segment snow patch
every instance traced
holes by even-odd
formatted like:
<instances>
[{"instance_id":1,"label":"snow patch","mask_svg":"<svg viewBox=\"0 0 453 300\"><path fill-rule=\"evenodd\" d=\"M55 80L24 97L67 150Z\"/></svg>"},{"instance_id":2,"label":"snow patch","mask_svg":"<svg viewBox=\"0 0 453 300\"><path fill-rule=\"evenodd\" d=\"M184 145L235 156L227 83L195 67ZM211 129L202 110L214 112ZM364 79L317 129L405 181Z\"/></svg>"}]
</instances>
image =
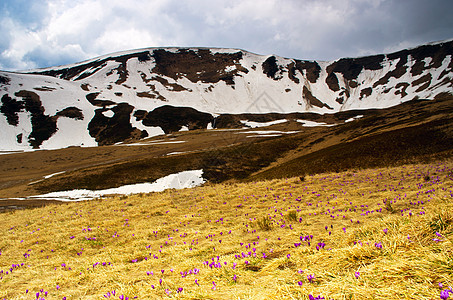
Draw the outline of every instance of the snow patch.
<instances>
[{"instance_id":1,"label":"snow patch","mask_svg":"<svg viewBox=\"0 0 453 300\"><path fill-rule=\"evenodd\" d=\"M48 175L44 176L44 179L48 179L55 176L65 173L67 171L62 171L60 172L55 173Z\"/></svg>"},{"instance_id":2,"label":"snow patch","mask_svg":"<svg viewBox=\"0 0 453 300\"><path fill-rule=\"evenodd\" d=\"M240 122L246 126L247 127L254 128L272 126L272 125L281 124L286 122L289 120L283 119L279 120L278 120L266 122L261 122L245 121L241 120Z\"/></svg>"},{"instance_id":3,"label":"snow patch","mask_svg":"<svg viewBox=\"0 0 453 300\"><path fill-rule=\"evenodd\" d=\"M279 135L286 134L292 134L300 132L301 131L281 131L269 130L266 130L262 131L246 131L237 133L235 134L243 133L247 134L264 135L268 135L275 134Z\"/></svg>"},{"instance_id":4,"label":"snow patch","mask_svg":"<svg viewBox=\"0 0 453 300\"><path fill-rule=\"evenodd\" d=\"M102 112L102 113L105 117L110 118L114 116L114 112L110 110L106 111Z\"/></svg>"},{"instance_id":5,"label":"snow patch","mask_svg":"<svg viewBox=\"0 0 453 300\"><path fill-rule=\"evenodd\" d=\"M246 136L246 138L254 138L258 137L262 138L267 137L278 137L282 135L280 134L262 134L260 135L254 135Z\"/></svg>"},{"instance_id":6,"label":"snow patch","mask_svg":"<svg viewBox=\"0 0 453 300\"><path fill-rule=\"evenodd\" d=\"M187 152L181 152L175 151L177 152L171 152L166 154L167 156L178 155L186 153L189 153Z\"/></svg>"},{"instance_id":7,"label":"snow patch","mask_svg":"<svg viewBox=\"0 0 453 300\"><path fill-rule=\"evenodd\" d=\"M28 199L39 200L79 201L88 200L108 195L116 195L114 194L127 195L141 193L161 192L167 189L179 189L192 188L203 184L207 181L202 177L203 173L203 170L190 170L169 175L161 178L152 183L143 183L123 186L115 188L100 190L75 190L56 192L28 197Z\"/></svg>"},{"instance_id":8,"label":"snow patch","mask_svg":"<svg viewBox=\"0 0 453 300\"><path fill-rule=\"evenodd\" d=\"M344 121L346 123L359 119L363 117L363 115L357 115L359 116L352 117Z\"/></svg>"},{"instance_id":9,"label":"snow patch","mask_svg":"<svg viewBox=\"0 0 453 300\"><path fill-rule=\"evenodd\" d=\"M297 122L302 123L302 126L305 127L313 127L322 126L329 127L337 125L338 124L329 124L322 122L317 122L305 120L297 120Z\"/></svg>"}]
</instances>

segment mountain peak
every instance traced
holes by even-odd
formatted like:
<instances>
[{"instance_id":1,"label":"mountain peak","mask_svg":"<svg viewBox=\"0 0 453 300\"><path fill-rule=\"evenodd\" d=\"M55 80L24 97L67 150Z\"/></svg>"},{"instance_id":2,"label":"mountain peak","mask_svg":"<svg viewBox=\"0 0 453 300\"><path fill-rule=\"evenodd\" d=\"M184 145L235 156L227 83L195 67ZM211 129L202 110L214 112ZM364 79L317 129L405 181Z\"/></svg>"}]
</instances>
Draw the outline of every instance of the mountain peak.
<instances>
[{"instance_id":1,"label":"mountain peak","mask_svg":"<svg viewBox=\"0 0 453 300\"><path fill-rule=\"evenodd\" d=\"M0 72L0 124L2 128L0 149L8 150L38 148L59 148L73 145L92 146L108 144L171 132L183 128L195 129L215 126L214 118L220 114L250 113L254 114L303 112L328 113L354 109L385 108L415 99L432 99L444 93L453 94L453 41L444 41L390 53L354 58L344 58L329 62L322 62L285 58L274 55L259 55L239 49L188 47L149 48L119 52L69 65L19 72ZM77 138L69 138L68 130L74 131ZM168 117L168 122L159 117L157 111Z\"/></svg>"}]
</instances>

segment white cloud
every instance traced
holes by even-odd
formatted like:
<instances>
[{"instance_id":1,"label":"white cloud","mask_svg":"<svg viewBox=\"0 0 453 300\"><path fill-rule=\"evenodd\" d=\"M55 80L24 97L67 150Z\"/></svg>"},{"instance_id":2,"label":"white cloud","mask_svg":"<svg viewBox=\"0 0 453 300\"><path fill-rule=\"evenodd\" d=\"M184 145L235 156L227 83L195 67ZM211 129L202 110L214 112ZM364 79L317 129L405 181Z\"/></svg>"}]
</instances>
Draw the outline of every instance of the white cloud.
<instances>
[{"instance_id":1,"label":"white cloud","mask_svg":"<svg viewBox=\"0 0 453 300\"><path fill-rule=\"evenodd\" d=\"M273 54L304 59L333 59L341 57L371 54L436 40L451 38L453 23L448 13L453 6L453 2L445 0L432 0L432 5L423 0L402 1L394 0L233 0L226 1L196 0L155 0L149 1L125 0L48 0L37 5L35 1L28 7L14 0L3 0L7 4L0 14L0 29L4 35L0 43L0 69L20 69L74 62L117 51L146 47L175 46L212 46L239 48L263 54Z\"/></svg>"}]
</instances>

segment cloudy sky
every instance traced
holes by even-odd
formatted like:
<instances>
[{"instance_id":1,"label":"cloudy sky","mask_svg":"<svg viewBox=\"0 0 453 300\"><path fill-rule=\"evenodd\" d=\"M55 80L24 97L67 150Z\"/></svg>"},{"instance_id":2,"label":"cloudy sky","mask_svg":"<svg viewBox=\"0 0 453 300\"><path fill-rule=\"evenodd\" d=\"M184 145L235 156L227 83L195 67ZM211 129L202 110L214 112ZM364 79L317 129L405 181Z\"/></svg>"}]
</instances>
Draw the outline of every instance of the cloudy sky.
<instances>
[{"instance_id":1,"label":"cloudy sky","mask_svg":"<svg viewBox=\"0 0 453 300\"><path fill-rule=\"evenodd\" d=\"M67 64L122 50L150 47L181 46L185 47L192 46L238 48L261 54L274 54L292 58L326 60L389 52L430 42L453 38L453 1L449 0L230 0L226 1L220 0L0 0L0 70L18 70Z\"/></svg>"}]
</instances>

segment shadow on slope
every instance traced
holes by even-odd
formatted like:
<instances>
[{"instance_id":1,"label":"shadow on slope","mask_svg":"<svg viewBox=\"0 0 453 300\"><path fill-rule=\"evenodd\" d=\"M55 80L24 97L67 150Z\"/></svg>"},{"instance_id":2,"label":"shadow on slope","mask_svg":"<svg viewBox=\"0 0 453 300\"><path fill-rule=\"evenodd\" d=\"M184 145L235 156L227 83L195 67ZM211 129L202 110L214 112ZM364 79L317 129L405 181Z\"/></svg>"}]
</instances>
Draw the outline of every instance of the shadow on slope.
<instances>
[{"instance_id":1,"label":"shadow on slope","mask_svg":"<svg viewBox=\"0 0 453 300\"><path fill-rule=\"evenodd\" d=\"M350 169L357 169L394 166L417 162L428 162L451 157L453 150L453 137L451 133L452 119L431 122L421 125L391 131L356 139L350 142L345 142L307 154L252 176L249 180L256 180L300 176L319 173L344 171Z\"/></svg>"},{"instance_id":2,"label":"shadow on slope","mask_svg":"<svg viewBox=\"0 0 453 300\"><path fill-rule=\"evenodd\" d=\"M301 128L301 132L296 134L256 139L243 139L238 141L236 132L228 131L215 131L222 136L227 146L222 146L206 137L207 148L188 153L168 156L157 156L125 159L112 163L77 170L53 177L32 186L41 193L75 189L105 189L134 183L151 182L159 178L170 174L188 170L203 169L205 178L210 182L221 182L231 180L245 181L297 176L326 172L362 168L393 166L411 162L424 162L451 157L453 146L453 97L449 96L433 101L414 101L384 110L373 110L364 112L364 118L332 127ZM339 119L357 115L357 111L353 114L341 111Z\"/></svg>"}]
</instances>

